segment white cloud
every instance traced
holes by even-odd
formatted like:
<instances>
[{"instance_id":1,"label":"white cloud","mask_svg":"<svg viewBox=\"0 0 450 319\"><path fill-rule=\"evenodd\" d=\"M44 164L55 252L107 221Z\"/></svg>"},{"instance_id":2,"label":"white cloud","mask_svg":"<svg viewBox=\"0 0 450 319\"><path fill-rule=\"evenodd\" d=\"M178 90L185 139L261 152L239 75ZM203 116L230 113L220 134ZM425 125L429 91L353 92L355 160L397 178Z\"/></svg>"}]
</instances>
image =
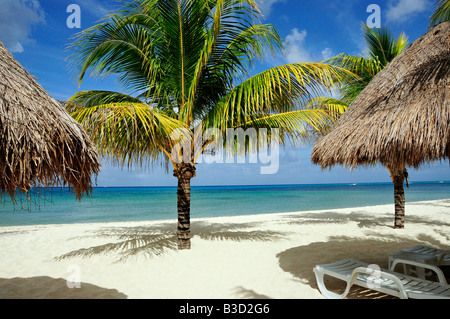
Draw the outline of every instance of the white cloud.
<instances>
[{"instance_id":1,"label":"white cloud","mask_svg":"<svg viewBox=\"0 0 450 319\"><path fill-rule=\"evenodd\" d=\"M258 6L260 9L263 16L267 17L270 15L272 8L272 6L276 3L281 2L285 3L287 1L285 0L261 0L257 1Z\"/></svg>"},{"instance_id":2,"label":"white cloud","mask_svg":"<svg viewBox=\"0 0 450 319\"><path fill-rule=\"evenodd\" d=\"M118 5L113 6L109 5L110 6L105 6L105 4L100 1L96 0L74 0L73 4L74 3L75 3L79 5L82 12L85 10L89 12L92 15L98 18L102 18L111 12L118 8Z\"/></svg>"},{"instance_id":3,"label":"white cloud","mask_svg":"<svg viewBox=\"0 0 450 319\"><path fill-rule=\"evenodd\" d=\"M33 26L38 24L45 23L45 14L37 0L0 0L0 40L10 52L24 52L23 44L32 42L31 33Z\"/></svg>"},{"instance_id":4,"label":"white cloud","mask_svg":"<svg viewBox=\"0 0 450 319\"><path fill-rule=\"evenodd\" d=\"M427 10L427 9L432 7L432 3L428 0L396 0L390 3L386 12L386 20L389 22L404 22L412 17L416 14Z\"/></svg>"},{"instance_id":5,"label":"white cloud","mask_svg":"<svg viewBox=\"0 0 450 319\"><path fill-rule=\"evenodd\" d=\"M307 34L307 30L302 30L301 32L296 28L292 29L290 34L286 37L286 41L288 45L285 54L285 58L288 63L294 63L311 62L311 57L309 52L304 48L304 44Z\"/></svg>"},{"instance_id":6,"label":"white cloud","mask_svg":"<svg viewBox=\"0 0 450 319\"><path fill-rule=\"evenodd\" d=\"M307 49L305 44L307 36L307 31L305 30L300 31L295 27L286 38L287 45L286 52L284 57L287 63L293 63L316 62L329 58L333 56L333 52L332 49L328 48L323 49L321 52L316 54Z\"/></svg>"},{"instance_id":7,"label":"white cloud","mask_svg":"<svg viewBox=\"0 0 450 319\"><path fill-rule=\"evenodd\" d=\"M325 48L325 49L321 51L322 58L323 60L328 59L334 56L334 55L333 51L329 48Z\"/></svg>"}]
</instances>

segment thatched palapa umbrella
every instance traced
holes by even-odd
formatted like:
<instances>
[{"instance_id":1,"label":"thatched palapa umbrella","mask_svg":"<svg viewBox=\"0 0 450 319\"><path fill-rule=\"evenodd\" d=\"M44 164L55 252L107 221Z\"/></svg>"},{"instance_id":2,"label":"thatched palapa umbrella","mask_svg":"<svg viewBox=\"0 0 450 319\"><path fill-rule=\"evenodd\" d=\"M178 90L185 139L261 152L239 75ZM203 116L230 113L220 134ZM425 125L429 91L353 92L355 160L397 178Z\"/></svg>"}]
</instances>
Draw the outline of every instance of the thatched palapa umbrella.
<instances>
[{"instance_id":1,"label":"thatched palapa umbrella","mask_svg":"<svg viewBox=\"0 0 450 319\"><path fill-rule=\"evenodd\" d=\"M404 196L403 185L406 175L406 166L417 168L423 163L450 158L450 84L449 80L450 70L450 22L443 22L429 31L411 44L379 73L374 78L352 103L340 119L336 122L328 133L318 139L313 149L311 157L313 163L321 165L323 169L338 164L353 168L359 165L381 163L389 169L394 184L395 206L395 228L404 228Z\"/></svg>"},{"instance_id":2,"label":"thatched palapa umbrella","mask_svg":"<svg viewBox=\"0 0 450 319\"><path fill-rule=\"evenodd\" d=\"M78 199L92 190L92 178L98 174L100 165L97 153L91 141L78 123L74 120L70 116L58 102L49 96L46 92L32 77L13 57L0 42L0 179L0 196L8 192L13 202L18 191L26 193L34 187L59 185L71 187L75 192Z\"/></svg>"}]
</instances>

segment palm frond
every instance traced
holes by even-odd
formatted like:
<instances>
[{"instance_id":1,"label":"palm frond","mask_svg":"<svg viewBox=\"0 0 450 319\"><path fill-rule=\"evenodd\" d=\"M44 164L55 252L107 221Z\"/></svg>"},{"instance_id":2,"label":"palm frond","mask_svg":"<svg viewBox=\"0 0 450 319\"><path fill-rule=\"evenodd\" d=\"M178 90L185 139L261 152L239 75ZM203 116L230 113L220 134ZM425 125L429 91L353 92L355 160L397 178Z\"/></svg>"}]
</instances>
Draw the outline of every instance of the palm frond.
<instances>
[{"instance_id":1,"label":"palm frond","mask_svg":"<svg viewBox=\"0 0 450 319\"><path fill-rule=\"evenodd\" d=\"M145 30L116 15L111 17L111 21L105 22L92 27L77 35L75 42L69 47L73 52L69 57L71 64L72 72L79 72L78 79L80 83L89 69L93 70L91 74L97 77L101 76L118 75L118 81L124 85L137 91L145 89L149 83L149 78L154 77L158 70L158 66L157 61L151 55L152 51L152 36Z\"/></svg>"},{"instance_id":2,"label":"palm frond","mask_svg":"<svg viewBox=\"0 0 450 319\"><path fill-rule=\"evenodd\" d=\"M378 59L351 56L345 54L341 54L324 61L327 63L343 68L356 75L353 77L348 77L344 79L339 86L341 93L341 99L345 104L350 104L368 84L378 72L382 70L383 66Z\"/></svg>"},{"instance_id":3,"label":"palm frond","mask_svg":"<svg viewBox=\"0 0 450 319\"><path fill-rule=\"evenodd\" d=\"M274 128L279 130L279 142L284 145L287 138L293 143L304 141L317 134L324 133L333 123L327 111L318 109L303 109L294 111L273 114L261 115L240 126L244 128L252 127L258 130L261 129L266 129L267 132ZM270 140L270 136L268 136L268 140Z\"/></svg>"},{"instance_id":4,"label":"palm frond","mask_svg":"<svg viewBox=\"0 0 450 319\"><path fill-rule=\"evenodd\" d=\"M303 64L290 64L272 68L250 78L236 87L216 105L204 119L205 127L215 127L223 129L227 127L236 127L249 122L254 116L291 111L296 110L300 101L311 98L313 93L322 92L324 88L331 91L335 86L336 82L340 81L345 77L352 76L352 73L344 69L329 65L318 63L305 63Z\"/></svg>"},{"instance_id":5,"label":"palm frond","mask_svg":"<svg viewBox=\"0 0 450 319\"><path fill-rule=\"evenodd\" d=\"M284 44L273 25L263 25L258 23L260 12L253 1L248 2L236 0L222 0L217 2L213 18L211 32L211 36L213 47L210 57L209 68L221 68L231 79L235 78L238 73L240 76L248 74L248 70L253 66L255 60L260 59L268 53L273 54L280 52L283 48Z\"/></svg>"},{"instance_id":6,"label":"palm frond","mask_svg":"<svg viewBox=\"0 0 450 319\"><path fill-rule=\"evenodd\" d=\"M189 100L193 105L194 119L202 119L208 111L216 106L217 102L221 100L234 86L234 82L239 80L247 74L251 68L255 59L260 58L267 53L275 53L281 50L283 44L275 29L270 25L253 25L239 33L233 34L234 38L227 34L228 40L222 44L228 43L225 48L218 48L213 37L208 37L202 56L199 60L195 73L196 80L192 82L189 91ZM210 30L211 34L215 31Z\"/></svg>"},{"instance_id":7,"label":"palm frond","mask_svg":"<svg viewBox=\"0 0 450 319\"><path fill-rule=\"evenodd\" d=\"M430 29L442 22L450 20L450 0L437 0L435 4L436 9L432 16L431 16L429 20L429 24L428 28Z\"/></svg>"},{"instance_id":8,"label":"palm frond","mask_svg":"<svg viewBox=\"0 0 450 319\"><path fill-rule=\"evenodd\" d=\"M69 100L73 106L77 106L90 107L98 105L114 103L122 103L126 102L137 103L144 103L140 100L132 96L125 94L112 91L96 90L91 90L87 91L81 91L72 96Z\"/></svg>"},{"instance_id":9,"label":"palm frond","mask_svg":"<svg viewBox=\"0 0 450 319\"><path fill-rule=\"evenodd\" d=\"M393 59L407 46L408 42L408 38L403 31L395 40L391 32L385 27L374 29L369 28L367 25L363 24L363 34L367 45L368 53L368 57L374 60L378 60L384 68Z\"/></svg>"},{"instance_id":10,"label":"palm frond","mask_svg":"<svg viewBox=\"0 0 450 319\"><path fill-rule=\"evenodd\" d=\"M170 139L171 134L178 129L186 129L184 123L178 121L168 116L158 109L142 103L112 103L86 107L78 105L69 109L73 118L83 125L89 135L98 148L101 154L116 162L130 166L134 163L141 165L147 160L154 161L161 160L162 152L171 150L175 142Z\"/></svg>"},{"instance_id":11,"label":"palm frond","mask_svg":"<svg viewBox=\"0 0 450 319\"><path fill-rule=\"evenodd\" d=\"M330 117L333 123L347 110L348 106L349 105L342 100L336 98L328 97L316 97L307 101L307 108L315 110L322 110L326 111L329 117Z\"/></svg>"},{"instance_id":12,"label":"palm frond","mask_svg":"<svg viewBox=\"0 0 450 319\"><path fill-rule=\"evenodd\" d=\"M267 53L273 53L280 52L282 45L281 39L273 26L253 24L258 17L259 11L253 1L231 0L220 0L215 2L215 6L207 23L211 28L205 28L206 32L202 33L203 47L192 56L197 60L192 61L186 80L188 87L185 103L185 107L180 109L180 118L189 118L189 122L200 119L208 109L214 106L234 85L234 81L243 77L253 65L256 59L260 59ZM186 45L185 50L190 49ZM200 44L195 48L200 48Z\"/></svg>"},{"instance_id":13,"label":"palm frond","mask_svg":"<svg viewBox=\"0 0 450 319\"><path fill-rule=\"evenodd\" d=\"M325 63L343 68L349 71L358 76L351 79L358 79L369 76L373 76L379 72L382 68L382 64L378 59L374 59L362 57L358 57L349 55L343 53L328 59L323 62Z\"/></svg>"}]
</instances>

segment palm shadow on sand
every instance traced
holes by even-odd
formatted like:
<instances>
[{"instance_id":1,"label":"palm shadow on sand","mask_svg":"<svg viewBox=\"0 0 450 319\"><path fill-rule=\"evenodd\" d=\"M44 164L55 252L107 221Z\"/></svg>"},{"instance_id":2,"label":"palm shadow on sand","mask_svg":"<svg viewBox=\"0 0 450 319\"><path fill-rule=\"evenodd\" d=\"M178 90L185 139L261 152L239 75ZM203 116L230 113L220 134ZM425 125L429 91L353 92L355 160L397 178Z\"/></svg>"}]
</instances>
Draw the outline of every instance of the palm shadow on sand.
<instances>
[{"instance_id":1,"label":"palm shadow on sand","mask_svg":"<svg viewBox=\"0 0 450 319\"><path fill-rule=\"evenodd\" d=\"M172 222L159 225L140 226L132 227L114 227L105 229L86 235L100 238L109 238L108 243L96 246L78 249L57 257L55 259L60 261L66 259L78 257L84 258L112 253L116 253L119 257L115 262L124 262L129 258L135 256L140 256L151 257L160 255L171 250L177 250L177 236ZM193 238L198 237L207 240L226 240L239 242L242 241L267 241L282 238L283 232L251 230L260 224L257 223L211 223L200 221L192 222L191 229Z\"/></svg>"},{"instance_id":2,"label":"palm shadow on sand","mask_svg":"<svg viewBox=\"0 0 450 319\"><path fill-rule=\"evenodd\" d=\"M330 211L308 212L300 214L285 214L284 219L287 223L294 224L344 224L352 221L357 223L359 228L368 228L378 226L393 228L394 222L394 212L387 212L383 214L369 215L368 212L355 210L349 213L345 213ZM422 224L430 226L437 226L441 227L443 226L450 227L450 223L443 220L439 220L424 216L425 217L415 216L405 216L405 228L412 224ZM434 206L449 207L450 206L434 204ZM414 206L414 203L409 204Z\"/></svg>"},{"instance_id":3,"label":"palm shadow on sand","mask_svg":"<svg viewBox=\"0 0 450 319\"><path fill-rule=\"evenodd\" d=\"M367 238L359 238L348 236L330 236L327 242L318 242L303 246L293 247L281 252L276 255L281 269L291 274L294 280L308 284L314 289L318 289L313 271L314 265L334 262L340 259L350 257L362 260L371 264L376 264L383 268L387 268L388 256L402 249L408 248L421 244L444 248L441 242L425 234L413 239L395 235L382 235L369 231L373 227L380 227L393 228L393 214L369 215L361 211L354 211L349 214L336 212L315 212L300 214L287 214L283 216L281 222L291 224L329 224L333 227L350 222L356 222L358 227L366 229ZM115 262L122 262L133 256L142 256L151 257L159 255L171 250L177 250L177 242L176 233L172 222L154 225L130 227L113 227L86 234L85 236L103 237L109 240L106 244L74 250L54 259L61 260L78 257L87 258L93 256L114 253L118 256ZM283 232L254 230L261 223L210 223L196 220L191 226L193 236L208 240L253 241L268 241L281 239L289 234ZM407 216L406 226L414 224L433 226L436 233L447 239L450 223L426 217ZM357 299L373 299L394 298L390 296L354 286L347 298ZM327 287L336 292L343 292L345 285L341 282L330 279L327 283ZM239 294L246 298L250 298L256 294L240 286ZM360 256L371 256L363 259ZM369 246L371 251L367 252Z\"/></svg>"}]
</instances>

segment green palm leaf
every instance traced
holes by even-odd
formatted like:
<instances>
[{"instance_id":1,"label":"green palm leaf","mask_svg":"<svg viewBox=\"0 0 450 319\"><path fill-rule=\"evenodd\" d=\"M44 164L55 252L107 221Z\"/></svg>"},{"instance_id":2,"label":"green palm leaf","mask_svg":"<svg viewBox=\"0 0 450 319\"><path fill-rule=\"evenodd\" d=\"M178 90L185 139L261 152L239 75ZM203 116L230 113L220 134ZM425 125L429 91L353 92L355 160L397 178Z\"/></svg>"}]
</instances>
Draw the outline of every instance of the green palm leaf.
<instances>
[{"instance_id":1,"label":"green palm leaf","mask_svg":"<svg viewBox=\"0 0 450 319\"><path fill-rule=\"evenodd\" d=\"M343 101L344 100L328 97L318 97L310 99L307 103L307 109L313 109L322 110L326 111L329 117L333 122L337 120L348 108L348 104Z\"/></svg>"},{"instance_id":2,"label":"green palm leaf","mask_svg":"<svg viewBox=\"0 0 450 319\"><path fill-rule=\"evenodd\" d=\"M367 44L368 56L369 57L374 60L378 60L384 68L393 59L407 46L408 42L408 37L402 32L395 40L392 34L387 28L383 28L371 29L367 25L363 24L363 32L366 43Z\"/></svg>"},{"instance_id":3,"label":"green palm leaf","mask_svg":"<svg viewBox=\"0 0 450 319\"><path fill-rule=\"evenodd\" d=\"M142 103L142 101L132 96L112 91L94 90L89 91L82 91L78 92L73 96L69 100L73 106L79 105L85 107L90 107L98 105L114 103L130 102L135 103Z\"/></svg>"},{"instance_id":4,"label":"green palm leaf","mask_svg":"<svg viewBox=\"0 0 450 319\"><path fill-rule=\"evenodd\" d=\"M147 160L154 162L161 160L162 153L170 154L172 148L174 143L170 138L171 134L178 129L186 129L184 123L178 121L168 116L158 109L142 103L124 102L118 102L87 107L69 102L68 107L71 112L72 117L84 126L92 139L99 149L102 155L107 157L121 164L141 163Z\"/></svg>"},{"instance_id":5,"label":"green palm leaf","mask_svg":"<svg viewBox=\"0 0 450 319\"><path fill-rule=\"evenodd\" d=\"M325 63L337 66L345 69L356 75L356 77L349 77L343 80L339 86L339 91L342 93L340 99L344 104L349 105L381 70L401 52L408 45L408 37L402 32L396 39L389 30L385 27L377 29L372 29L362 23L363 35L367 45L367 51L366 56L359 57L353 56L343 53L324 61Z\"/></svg>"},{"instance_id":6,"label":"green palm leaf","mask_svg":"<svg viewBox=\"0 0 450 319\"><path fill-rule=\"evenodd\" d=\"M259 116L240 126L244 128L252 127L258 129L266 129L268 133L268 142L279 142L283 147L288 139L294 145L298 142L303 142L317 136L320 132L324 132L332 124L328 112L323 110L309 109L304 109L295 111ZM279 129L279 139L272 141L270 134L271 129Z\"/></svg>"},{"instance_id":7,"label":"green palm leaf","mask_svg":"<svg viewBox=\"0 0 450 319\"><path fill-rule=\"evenodd\" d=\"M204 120L205 127L217 127L224 130L228 127L236 127L247 124L256 116L265 116L274 113L286 112L296 110L300 105L298 102L325 88L330 90L334 87L336 82L351 75L351 73L341 68L324 64L310 63L302 64L290 64L272 68L250 78L234 88L228 95L221 99L217 105L207 115Z\"/></svg>"},{"instance_id":8,"label":"green palm leaf","mask_svg":"<svg viewBox=\"0 0 450 319\"><path fill-rule=\"evenodd\" d=\"M450 20L450 0L437 0L435 4L436 9L432 16L430 18L429 24L428 28L430 29L436 25L442 22Z\"/></svg>"}]
</instances>

